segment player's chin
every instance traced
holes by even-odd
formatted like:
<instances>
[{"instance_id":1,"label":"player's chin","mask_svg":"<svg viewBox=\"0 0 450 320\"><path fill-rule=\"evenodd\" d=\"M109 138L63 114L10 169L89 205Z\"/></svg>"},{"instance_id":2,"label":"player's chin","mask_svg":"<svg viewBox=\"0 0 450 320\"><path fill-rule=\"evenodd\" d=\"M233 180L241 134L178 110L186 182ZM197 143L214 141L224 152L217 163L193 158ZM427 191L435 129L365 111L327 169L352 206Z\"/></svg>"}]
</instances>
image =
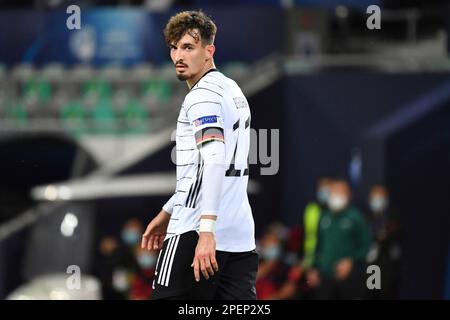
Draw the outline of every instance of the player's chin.
<instances>
[{"instance_id":1,"label":"player's chin","mask_svg":"<svg viewBox=\"0 0 450 320\"><path fill-rule=\"evenodd\" d=\"M177 73L177 78L181 81L185 81L189 79L189 76L187 74L183 73Z\"/></svg>"}]
</instances>

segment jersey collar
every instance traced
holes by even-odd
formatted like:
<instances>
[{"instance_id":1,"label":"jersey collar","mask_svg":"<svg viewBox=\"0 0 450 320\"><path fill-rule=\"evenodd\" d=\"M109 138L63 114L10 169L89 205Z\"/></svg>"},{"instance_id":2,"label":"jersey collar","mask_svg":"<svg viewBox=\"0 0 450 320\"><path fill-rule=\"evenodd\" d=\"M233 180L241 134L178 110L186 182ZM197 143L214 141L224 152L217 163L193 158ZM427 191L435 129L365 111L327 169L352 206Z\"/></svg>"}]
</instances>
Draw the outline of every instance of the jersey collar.
<instances>
[{"instance_id":1,"label":"jersey collar","mask_svg":"<svg viewBox=\"0 0 450 320\"><path fill-rule=\"evenodd\" d=\"M210 69L202 75L202 77L194 84L192 86L190 90L193 90L191 89L195 87L194 86L198 84L203 77L204 77L209 73L214 71L218 71L218 69L216 68L212 68Z\"/></svg>"}]
</instances>

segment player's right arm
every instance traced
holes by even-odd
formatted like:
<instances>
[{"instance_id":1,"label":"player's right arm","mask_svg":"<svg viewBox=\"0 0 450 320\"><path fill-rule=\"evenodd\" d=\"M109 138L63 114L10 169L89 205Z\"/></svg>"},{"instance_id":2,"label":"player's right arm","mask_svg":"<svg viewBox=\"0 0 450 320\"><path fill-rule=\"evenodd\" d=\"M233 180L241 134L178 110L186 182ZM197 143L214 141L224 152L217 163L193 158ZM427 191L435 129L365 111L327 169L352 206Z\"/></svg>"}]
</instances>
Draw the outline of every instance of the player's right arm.
<instances>
[{"instance_id":1,"label":"player's right arm","mask_svg":"<svg viewBox=\"0 0 450 320\"><path fill-rule=\"evenodd\" d=\"M142 238L141 247L144 249L153 250L157 250L161 249L167 232L167 228L169 223L173 208L176 194L174 194L167 202L159 213L148 225L144 234Z\"/></svg>"}]
</instances>

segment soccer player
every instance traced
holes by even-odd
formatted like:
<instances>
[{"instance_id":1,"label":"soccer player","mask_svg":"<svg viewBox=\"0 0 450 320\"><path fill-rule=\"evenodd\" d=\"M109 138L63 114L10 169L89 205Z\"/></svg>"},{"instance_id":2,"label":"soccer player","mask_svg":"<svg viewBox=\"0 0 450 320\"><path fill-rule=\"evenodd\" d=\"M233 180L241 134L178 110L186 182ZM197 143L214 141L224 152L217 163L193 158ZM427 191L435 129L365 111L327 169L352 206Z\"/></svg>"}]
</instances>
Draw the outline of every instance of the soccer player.
<instances>
[{"instance_id":1,"label":"soccer player","mask_svg":"<svg viewBox=\"0 0 450 320\"><path fill-rule=\"evenodd\" d=\"M177 180L175 193L163 207L159 214L150 222L142 238L142 246L152 250L160 250L153 286L153 299L256 299L255 284L259 258L255 250L254 222L247 195L248 173L248 157L250 142L250 111L248 103L239 86L216 69L213 58L215 50L214 41L217 28L213 21L201 11L185 11L172 16L166 26L164 32L178 79L187 83L189 91L182 104L177 122L176 137Z\"/></svg>"}]
</instances>

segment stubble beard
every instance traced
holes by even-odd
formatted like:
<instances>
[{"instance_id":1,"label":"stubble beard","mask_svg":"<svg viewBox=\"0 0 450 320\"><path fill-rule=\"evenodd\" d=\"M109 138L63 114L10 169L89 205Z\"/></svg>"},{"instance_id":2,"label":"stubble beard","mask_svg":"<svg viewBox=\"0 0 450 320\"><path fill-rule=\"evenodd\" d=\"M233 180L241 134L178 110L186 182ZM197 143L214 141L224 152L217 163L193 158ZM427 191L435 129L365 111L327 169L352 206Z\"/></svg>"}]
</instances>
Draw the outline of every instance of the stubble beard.
<instances>
[{"instance_id":1,"label":"stubble beard","mask_svg":"<svg viewBox=\"0 0 450 320\"><path fill-rule=\"evenodd\" d=\"M183 81L185 81L189 79L190 77L185 74L178 74L176 75L178 79L178 80Z\"/></svg>"}]
</instances>

